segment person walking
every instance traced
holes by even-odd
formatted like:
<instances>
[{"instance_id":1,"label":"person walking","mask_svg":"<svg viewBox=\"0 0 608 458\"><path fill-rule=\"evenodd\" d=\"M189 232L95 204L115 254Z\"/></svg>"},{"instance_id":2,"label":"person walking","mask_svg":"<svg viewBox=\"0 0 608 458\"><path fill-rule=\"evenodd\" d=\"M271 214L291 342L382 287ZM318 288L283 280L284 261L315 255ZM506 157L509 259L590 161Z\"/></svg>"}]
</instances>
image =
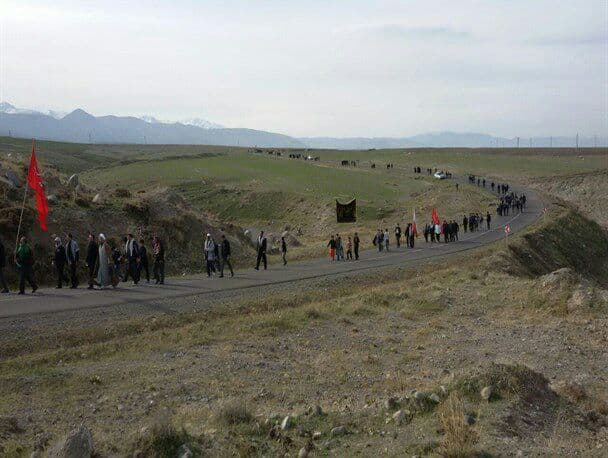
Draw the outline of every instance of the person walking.
<instances>
[{"instance_id":1,"label":"person walking","mask_svg":"<svg viewBox=\"0 0 608 458\"><path fill-rule=\"evenodd\" d=\"M463 219L462 222L465 234L467 232L468 224L468 219L466 215L463 215Z\"/></svg>"},{"instance_id":2,"label":"person walking","mask_svg":"<svg viewBox=\"0 0 608 458\"><path fill-rule=\"evenodd\" d=\"M9 293L9 290L6 281L4 277L4 269L6 266L6 253L4 245L0 238L0 286L1 288L0 293Z\"/></svg>"},{"instance_id":3,"label":"person walking","mask_svg":"<svg viewBox=\"0 0 608 458\"><path fill-rule=\"evenodd\" d=\"M336 240L335 240L333 235L331 235L330 239L327 246L329 247L329 256L332 261L335 261L336 253L336 249L337 245Z\"/></svg>"},{"instance_id":4,"label":"person walking","mask_svg":"<svg viewBox=\"0 0 608 458\"><path fill-rule=\"evenodd\" d=\"M124 278L125 283L130 275L134 285L137 285L140 279L139 274L139 265L140 261L139 254L139 248L137 243L133 235L129 233L125 244L125 255L127 263L127 271Z\"/></svg>"},{"instance_id":5,"label":"person walking","mask_svg":"<svg viewBox=\"0 0 608 458\"><path fill-rule=\"evenodd\" d=\"M89 232L88 237L88 241L86 254L85 265L87 269L88 273L88 289L93 289L95 282L95 275L96 265L99 253L98 250L98 245L95 241L93 234Z\"/></svg>"},{"instance_id":6,"label":"person walking","mask_svg":"<svg viewBox=\"0 0 608 458\"><path fill-rule=\"evenodd\" d=\"M144 244L144 239L140 239L138 256L140 261L138 267L139 268L138 277L141 277L141 272L144 271L145 273L146 283L150 283L149 261L148 256L147 249Z\"/></svg>"},{"instance_id":7,"label":"person walking","mask_svg":"<svg viewBox=\"0 0 608 458\"><path fill-rule=\"evenodd\" d=\"M153 236L153 258L154 262L153 267L153 275L155 280L155 284L164 284L165 270L165 258L164 260L165 252L164 245L158 236Z\"/></svg>"},{"instance_id":8,"label":"person walking","mask_svg":"<svg viewBox=\"0 0 608 458\"><path fill-rule=\"evenodd\" d=\"M286 237L281 237L281 249L283 264L284 266L287 265L286 255L287 253L287 244L285 238Z\"/></svg>"},{"instance_id":9,"label":"person walking","mask_svg":"<svg viewBox=\"0 0 608 458\"><path fill-rule=\"evenodd\" d=\"M407 231L408 231L407 237L408 239L408 247L412 249L414 248L415 244L415 238L417 234L416 234L413 223L409 223Z\"/></svg>"},{"instance_id":10,"label":"person walking","mask_svg":"<svg viewBox=\"0 0 608 458\"><path fill-rule=\"evenodd\" d=\"M68 233L65 248L66 257L70 275L71 289L75 289L78 287L78 283L77 268L79 260L79 247L77 241L73 238L72 233Z\"/></svg>"},{"instance_id":11,"label":"person walking","mask_svg":"<svg viewBox=\"0 0 608 458\"><path fill-rule=\"evenodd\" d=\"M374 246L377 246L379 252L383 251L383 233L381 229L377 229L377 231L373 241Z\"/></svg>"},{"instance_id":12,"label":"person walking","mask_svg":"<svg viewBox=\"0 0 608 458\"><path fill-rule=\"evenodd\" d=\"M56 237L54 240L55 246L53 262L56 272L57 280L57 284L56 288L61 289L63 285L64 280L66 280L64 270L67 259L66 258L66 251L64 247L60 238Z\"/></svg>"},{"instance_id":13,"label":"person walking","mask_svg":"<svg viewBox=\"0 0 608 458\"><path fill-rule=\"evenodd\" d=\"M108 243L104 234L100 233L98 237L98 250L97 263L98 267L97 272L97 283L100 289L103 289L111 284L114 289L118 281L118 272L114 263L112 263L113 257L113 253Z\"/></svg>"},{"instance_id":14,"label":"person walking","mask_svg":"<svg viewBox=\"0 0 608 458\"><path fill-rule=\"evenodd\" d=\"M15 261L19 274L19 294L21 295L25 294L25 281L27 281L32 288L32 294L38 289L38 287L34 279L33 270L33 254L25 236L21 237L19 245L15 254Z\"/></svg>"},{"instance_id":15,"label":"person walking","mask_svg":"<svg viewBox=\"0 0 608 458\"><path fill-rule=\"evenodd\" d=\"M388 228L385 228L385 231L383 235L384 244L385 244L386 253L388 254L389 250L390 238Z\"/></svg>"},{"instance_id":16,"label":"person walking","mask_svg":"<svg viewBox=\"0 0 608 458\"><path fill-rule=\"evenodd\" d=\"M339 262L340 260L344 261L344 250L341 237L339 234L336 234L336 258Z\"/></svg>"},{"instance_id":17,"label":"person walking","mask_svg":"<svg viewBox=\"0 0 608 458\"><path fill-rule=\"evenodd\" d=\"M215 243L210 233L207 233L204 245L204 253L206 264L206 268L208 277L211 277L212 273L215 272L216 250Z\"/></svg>"},{"instance_id":18,"label":"person walking","mask_svg":"<svg viewBox=\"0 0 608 458\"><path fill-rule=\"evenodd\" d=\"M121 255L120 250L116 247L112 248L107 241L108 252L112 263L110 272L112 276L116 276L120 280L125 281L125 277L127 269L123 269L123 266L126 256ZM125 236L124 240L125 244L127 239ZM125 271L123 274L123 270Z\"/></svg>"},{"instance_id":19,"label":"person walking","mask_svg":"<svg viewBox=\"0 0 608 458\"><path fill-rule=\"evenodd\" d=\"M352 245L352 241L350 236L349 236L346 243L346 259L351 261L353 260Z\"/></svg>"},{"instance_id":20,"label":"person walking","mask_svg":"<svg viewBox=\"0 0 608 458\"><path fill-rule=\"evenodd\" d=\"M400 241L402 233L401 227L398 223L394 231L396 239L397 248L401 247L400 246Z\"/></svg>"},{"instance_id":21,"label":"person walking","mask_svg":"<svg viewBox=\"0 0 608 458\"><path fill-rule=\"evenodd\" d=\"M221 239L219 246L220 271L220 278L224 278L224 268L227 264L230 270L231 277L234 277L234 274L230 259L231 257L231 248L230 243L223 233Z\"/></svg>"},{"instance_id":22,"label":"person walking","mask_svg":"<svg viewBox=\"0 0 608 458\"><path fill-rule=\"evenodd\" d=\"M491 226L491 216L489 212L490 211L487 211L486 216L486 220L487 230L490 230Z\"/></svg>"},{"instance_id":23,"label":"person walking","mask_svg":"<svg viewBox=\"0 0 608 458\"><path fill-rule=\"evenodd\" d=\"M262 261L264 266L264 270L268 269L267 268L267 257L266 253L267 247L267 239L265 235L264 236L264 231L261 231L257 241L256 249L257 253L257 257L255 270L259 270L260 264Z\"/></svg>"},{"instance_id":24,"label":"person walking","mask_svg":"<svg viewBox=\"0 0 608 458\"><path fill-rule=\"evenodd\" d=\"M359 258L359 253L360 239L357 232L355 232L354 235L353 240L354 252L355 260L358 260Z\"/></svg>"}]
</instances>

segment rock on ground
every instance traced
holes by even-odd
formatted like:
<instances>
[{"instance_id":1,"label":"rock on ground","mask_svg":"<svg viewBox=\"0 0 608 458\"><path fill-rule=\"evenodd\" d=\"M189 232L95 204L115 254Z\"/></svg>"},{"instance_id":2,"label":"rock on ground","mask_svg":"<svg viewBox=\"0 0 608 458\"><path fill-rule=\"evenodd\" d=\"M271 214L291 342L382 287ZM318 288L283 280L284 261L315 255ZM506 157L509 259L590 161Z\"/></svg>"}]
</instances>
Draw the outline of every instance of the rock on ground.
<instances>
[{"instance_id":1,"label":"rock on ground","mask_svg":"<svg viewBox=\"0 0 608 458\"><path fill-rule=\"evenodd\" d=\"M63 439L54 445L49 451L47 455L50 458L84 458L93 456L94 448L93 441L91 433L86 426L83 425L78 428L73 430Z\"/></svg>"}]
</instances>

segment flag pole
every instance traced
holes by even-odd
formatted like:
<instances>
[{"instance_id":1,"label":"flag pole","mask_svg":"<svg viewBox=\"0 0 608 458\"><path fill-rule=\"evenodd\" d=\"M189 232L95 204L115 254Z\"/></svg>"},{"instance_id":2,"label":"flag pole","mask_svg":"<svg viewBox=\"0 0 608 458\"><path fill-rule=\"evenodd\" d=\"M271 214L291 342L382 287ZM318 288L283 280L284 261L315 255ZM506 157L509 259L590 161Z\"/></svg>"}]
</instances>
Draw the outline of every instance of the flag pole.
<instances>
[{"instance_id":1,"label":"flag pole","mask_svg":"<svg viewBox=\"0 0 608 458\"><path fill-rule=\"evenodd\" d=\"M27 174L26 176L24 186L25 187L23 200L20 215L17 233L15 247L15 255L16 257L16 252L18 247L20 231L22 223L23 216L25 205L28 188L27 178ZM32 139L32 151L34 150L35 140L36 139ZM29 170L29 165L28 168Z\"/></svg>"}]
</instances>

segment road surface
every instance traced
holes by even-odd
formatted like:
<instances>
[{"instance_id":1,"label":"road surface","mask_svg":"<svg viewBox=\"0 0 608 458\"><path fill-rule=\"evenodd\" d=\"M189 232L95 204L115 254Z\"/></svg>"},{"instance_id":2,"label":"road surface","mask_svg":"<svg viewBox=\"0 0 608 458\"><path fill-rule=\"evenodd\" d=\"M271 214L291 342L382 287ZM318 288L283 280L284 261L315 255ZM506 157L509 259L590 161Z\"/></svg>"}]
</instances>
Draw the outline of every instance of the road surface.
<instances>
[{"instance_id":1,"label":"road surface","mask_svg":"<svg viewBox=\"0 0 608 458\"><path fill-rule=\"evenodd\" d=\"M14 293L0 296L0 328L7 326L7 321L35 320L35 316L70 311L86 314L94 311L98 314L108 312L115 307L139 306L163 299L194 297L205 297L211 301L214 294L230 292L244 295L253 289L317 278L337 276L380 268L414 266L424 260L429 260L480 247L500 240L505 242L505 225L509 226L512 235L534 222L542 213L544 206L538 194L532 190L513 187L516 193L525 192L527 199L527 206L524 212L503 217L492 215L492 230L485 230L485 220L481 230L471 233L460 232L460 241L452 243L425 243L422 237L418 238L416 247L412 249L392 245L390 253L379 253L375 250L365 250L360 253L360 261L331 262L326 258L290 263L286 266L272 264L267 271L254 269L237 271L234 278L181 277L167 278L165 286L141 283L137 287L123 282L114 290L110 289L90 291L85 288L75 289L41 289L34 294L19 296Z\"/></svg>"}]
</instances>

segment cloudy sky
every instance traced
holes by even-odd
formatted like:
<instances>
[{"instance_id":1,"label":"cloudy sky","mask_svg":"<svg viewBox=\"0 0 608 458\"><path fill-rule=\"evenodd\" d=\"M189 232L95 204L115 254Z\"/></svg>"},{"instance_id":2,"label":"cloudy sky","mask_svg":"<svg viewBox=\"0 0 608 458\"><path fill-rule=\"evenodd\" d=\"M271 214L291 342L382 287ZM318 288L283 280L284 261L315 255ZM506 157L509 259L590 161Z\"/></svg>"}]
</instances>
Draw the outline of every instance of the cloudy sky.
<instances>
[{"instance_id":1,"label":"cloudy sky","mask_svg":"<svg viewBox=\"0 0 608 458\"><path fill-rule=\"evenodd\" d=\"M94 114L151 115L166 119L201 117L227 126L258 128L299 136L401 136L443 130L483 132L502 136L608 134L608 0L457 0L440 1L346 0L203 0L141 1L1 0L0 5L0 98L20 107L65 110L80 107Z\"/></svg>"}]
</instances>

